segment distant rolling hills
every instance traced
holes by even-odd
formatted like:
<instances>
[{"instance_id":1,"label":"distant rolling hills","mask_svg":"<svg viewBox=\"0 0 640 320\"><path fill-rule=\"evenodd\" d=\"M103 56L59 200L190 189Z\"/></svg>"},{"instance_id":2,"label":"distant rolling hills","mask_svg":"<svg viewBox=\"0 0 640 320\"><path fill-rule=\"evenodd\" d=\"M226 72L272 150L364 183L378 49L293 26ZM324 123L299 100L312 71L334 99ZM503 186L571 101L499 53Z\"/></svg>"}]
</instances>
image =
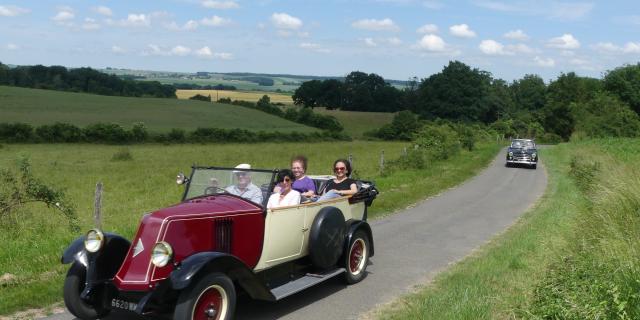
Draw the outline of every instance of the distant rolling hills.
<instances>
[{"instance_id":1,"label":"distant rolling hills","mask_svg":"<svg viewBox=\"0 0 640 320\"><path fill-rule=\"evenodd\" d=\"M255 110L233 105L176 99L118 97L35 89L0 86L0 122L16 122L27 123L35 126L60 122L83 126L94 123L117 123L129 129L135 122L143 122L150 132L167 132L173 128L180 128L186 130L193 130L199 127L212 127L228 129L239 128L252 131L313 132L319 130Z\"/></svg>"}]
</instances>

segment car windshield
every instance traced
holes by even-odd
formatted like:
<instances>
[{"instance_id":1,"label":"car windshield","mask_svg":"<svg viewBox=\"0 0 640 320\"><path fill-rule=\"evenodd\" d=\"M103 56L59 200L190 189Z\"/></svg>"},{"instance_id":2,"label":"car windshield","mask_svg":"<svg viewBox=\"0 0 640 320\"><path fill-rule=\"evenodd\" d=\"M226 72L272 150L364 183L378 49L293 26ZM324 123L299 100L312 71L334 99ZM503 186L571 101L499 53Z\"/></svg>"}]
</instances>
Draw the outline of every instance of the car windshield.
<instances>
[{"instance_id":1,"label":"car windshield","mask_svg":"<svg viewBox=\"0 0 640 320\"><path fill-rule=\"evenodd\" d=\"M527 148L527 149L531 148L535 148L535 143L531 140L513 140L511 144L511 147L514 148Z\"/></svg>"},{"instance_id":2,"label":"car windshield","mask_svg":"<svg viewBox=\"0 0 640 320\"><path fill-rule=\"evenodd\" d=\"M274 175L274 171L262 170L253 170L226 168L195 168L190 179L185 199L188 199L204 195L209 195L225 193L235 194L261 205L263 201L268 193Z\"/></svg>"}]
</instances>

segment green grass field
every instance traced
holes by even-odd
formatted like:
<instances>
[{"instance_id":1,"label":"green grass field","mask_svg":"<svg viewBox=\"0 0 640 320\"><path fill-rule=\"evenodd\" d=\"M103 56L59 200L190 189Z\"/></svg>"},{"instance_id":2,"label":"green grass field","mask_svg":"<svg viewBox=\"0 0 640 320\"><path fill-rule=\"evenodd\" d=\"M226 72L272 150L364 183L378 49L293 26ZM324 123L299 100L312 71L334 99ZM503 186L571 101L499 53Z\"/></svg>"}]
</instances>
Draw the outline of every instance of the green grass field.
<instances>
[{"instance_id":1,"label":"green grass field","mask_svg":"<svg viewBox=\"0 0 640 320\"><path fill-rule=\"evenodd\" d=\"M558 145L545 150L545 162L549 175L549 184L545 194L538 204L507 231L473 254L437 276L431 283L425 283L421 289L371 313L371 317L383 319L636 319L640 314L640 254L637 249L640 233L638 211L640 207L640 173L637 169L640 153L639 139L607 139ZM585 170L575 170L575 158L600 164L593 177ZM591 180L587 194L580 186L580 180Z\"/></svg>"},{"instance_id":2,"label":"green grass field","mask_svg":"<svg viewBox=\"0 0 640 320\"><path fill-rule=\"evenodd\" d=\"M2 145L0 151L0 168L15 168L18 157L29 157L33 174L47 184L64 189L68 198L75 205L83 232L92 226L93 194L96 182L100 181L104 183L103 204L103 228L131 239L143 214L179 201L183 189L174 182L176 172L188 172L192 164L226 166L234 166L242 161L250 163L256 168L275 168L288 166L289 159L296 154L304 154L310 159L308 174L330 174L334 159L352 154L357 177L375 180L381 191L370 210L370 217L374 218L386 215L457 184L473 176L493 159L501 146L493 144L479 144L475 152L464 151L444 162L433 162L424 170L399 171L381 177L378 166L380 154L383 149L387 160L399 157L406 144L397 142L359 142L345 143L278 143L207 145L135 145L126 147L82 144ZM0 316L29 308L41 308L61 301L61 288L67 268L59 263L60 256L66 246L80 234L69 231L65 219L56 211L36 203L28 206L0 220L0 241L3 245L0 251L0 273L13 275L12 280L0 284ZM133 159L129 161L112 161L113 156L124 149L128 150Z\"/></svg>"},{"instance_id":3,"label":"green grass field","mask_svg":"<svg viewBox=\"0 0 640 320\"><path fill-rule=\"evenodd\" d=\"M252 131L313 132L317 129L299 124L255 110L232 105L175 99L117 97L78 93L0 86L0 122L20 122L35 125L52 124L56 122L63 122L81 126L99 122L106 123L117 123L129 129L135 122L143 122L151 132L166 132L173 128L179 128L189 131L199 127L240 128Z\"/></svg>"},{"instance_id":4,"label":"green grass field","mask_svg":"<svg viewBox=\"0 0 640 320\"><path fill-rule=\"evenodd\" d=\"M371 112L338 111L336 110L327 110L323 108L314 108L314 112L333 116L344 126L346 133L355 138L361 138L365 132L379 128L386 124L391 123L395 114L393 113Z\"/></svg>"}]
</instances>

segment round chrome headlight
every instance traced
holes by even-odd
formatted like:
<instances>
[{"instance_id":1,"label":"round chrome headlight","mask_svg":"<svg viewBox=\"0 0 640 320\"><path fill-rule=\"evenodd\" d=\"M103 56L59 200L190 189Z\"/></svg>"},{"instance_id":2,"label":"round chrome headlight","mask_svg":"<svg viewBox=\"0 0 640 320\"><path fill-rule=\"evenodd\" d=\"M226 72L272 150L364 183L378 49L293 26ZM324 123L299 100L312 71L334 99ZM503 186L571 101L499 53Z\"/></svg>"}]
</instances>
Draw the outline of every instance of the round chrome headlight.
<instances>
[{"instance_id":1,"label":"round chrome headlight","mask_svg":"<svg viewBox=\"0 0 640 320\"><path fill-rule=\"evenodd\" d=\"M532 153L532 158L536 158L537 157L537 153L533 152L535 153Z\"/></svg>"},{"instance_id":2,"label":"round chrome headlight","mask_svg":"<svg viewBox=\"0 0 640 320\"><path fill-rule=\"evenodd\" d=\"M510 157L513 156L513 152L509 151L508 154Z\"/></svg>"},{"instance_id":3,"label":"round chrome headlight","mask_svg":"<svg viewBox=\"0 0 640 320\"><path fill-rule=\"evenodd\" d=\"M90 252L94 253L100 250L102 247L104 243L104 235L100 230L96 229L92 229L87 232L84 243L85 247L86 250Z\"/></svg>"},{"instance_id":4,"label":"round chrome headlight","mask_svg":"<svg viewBox=\"0 0 640 320\"><path fill-rule=\"evenodd\" d=\"M151 255L151 260L154 265L158 267L164 267L170 262L173 257L173 250L171 246L166 242L162 241L155 244L152 250Z\"/></svg>"}]
</instances>

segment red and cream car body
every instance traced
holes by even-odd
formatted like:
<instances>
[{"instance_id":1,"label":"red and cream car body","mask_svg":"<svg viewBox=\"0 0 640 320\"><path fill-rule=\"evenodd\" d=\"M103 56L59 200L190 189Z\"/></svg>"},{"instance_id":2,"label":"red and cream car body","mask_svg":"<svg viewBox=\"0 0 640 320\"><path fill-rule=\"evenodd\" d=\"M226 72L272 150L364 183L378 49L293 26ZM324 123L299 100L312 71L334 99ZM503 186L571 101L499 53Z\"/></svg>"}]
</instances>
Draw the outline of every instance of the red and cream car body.
<instances>
[{"instance_id":1,"label":"red and cream car body","mask_svg":"<svg viewBox=\"0 0 640 320\"><path fill-rule=\"evenodd\" d=\"M274 187L277 170L253 170L207 167L194 167L189 178L179 177L186 185L183 201L179 204L144 215L132 242L120 236L93 229L84 236L75 240L63 254L62 263L72 263L65 281L64 293L65 303L70 312L82 319L94 319L104 316L113 309L124 309L141 314L173 312L174 319L228 319L233 317L237 293L245 293L255 299L276 301L334 276L342 275L348 283L355 283L365 278L368 259L374 254L372 233L367 221L367 210L378 193L372 182L357 181L359 191L355 195L318 202L311 201L294 206L266 209L267 199ZM251 200L228 192L235 182L238 174L250 175L254 196ZM326 182L327 177L315 177L314 182L319 186Z\"/></svg>"}]
</instances>

